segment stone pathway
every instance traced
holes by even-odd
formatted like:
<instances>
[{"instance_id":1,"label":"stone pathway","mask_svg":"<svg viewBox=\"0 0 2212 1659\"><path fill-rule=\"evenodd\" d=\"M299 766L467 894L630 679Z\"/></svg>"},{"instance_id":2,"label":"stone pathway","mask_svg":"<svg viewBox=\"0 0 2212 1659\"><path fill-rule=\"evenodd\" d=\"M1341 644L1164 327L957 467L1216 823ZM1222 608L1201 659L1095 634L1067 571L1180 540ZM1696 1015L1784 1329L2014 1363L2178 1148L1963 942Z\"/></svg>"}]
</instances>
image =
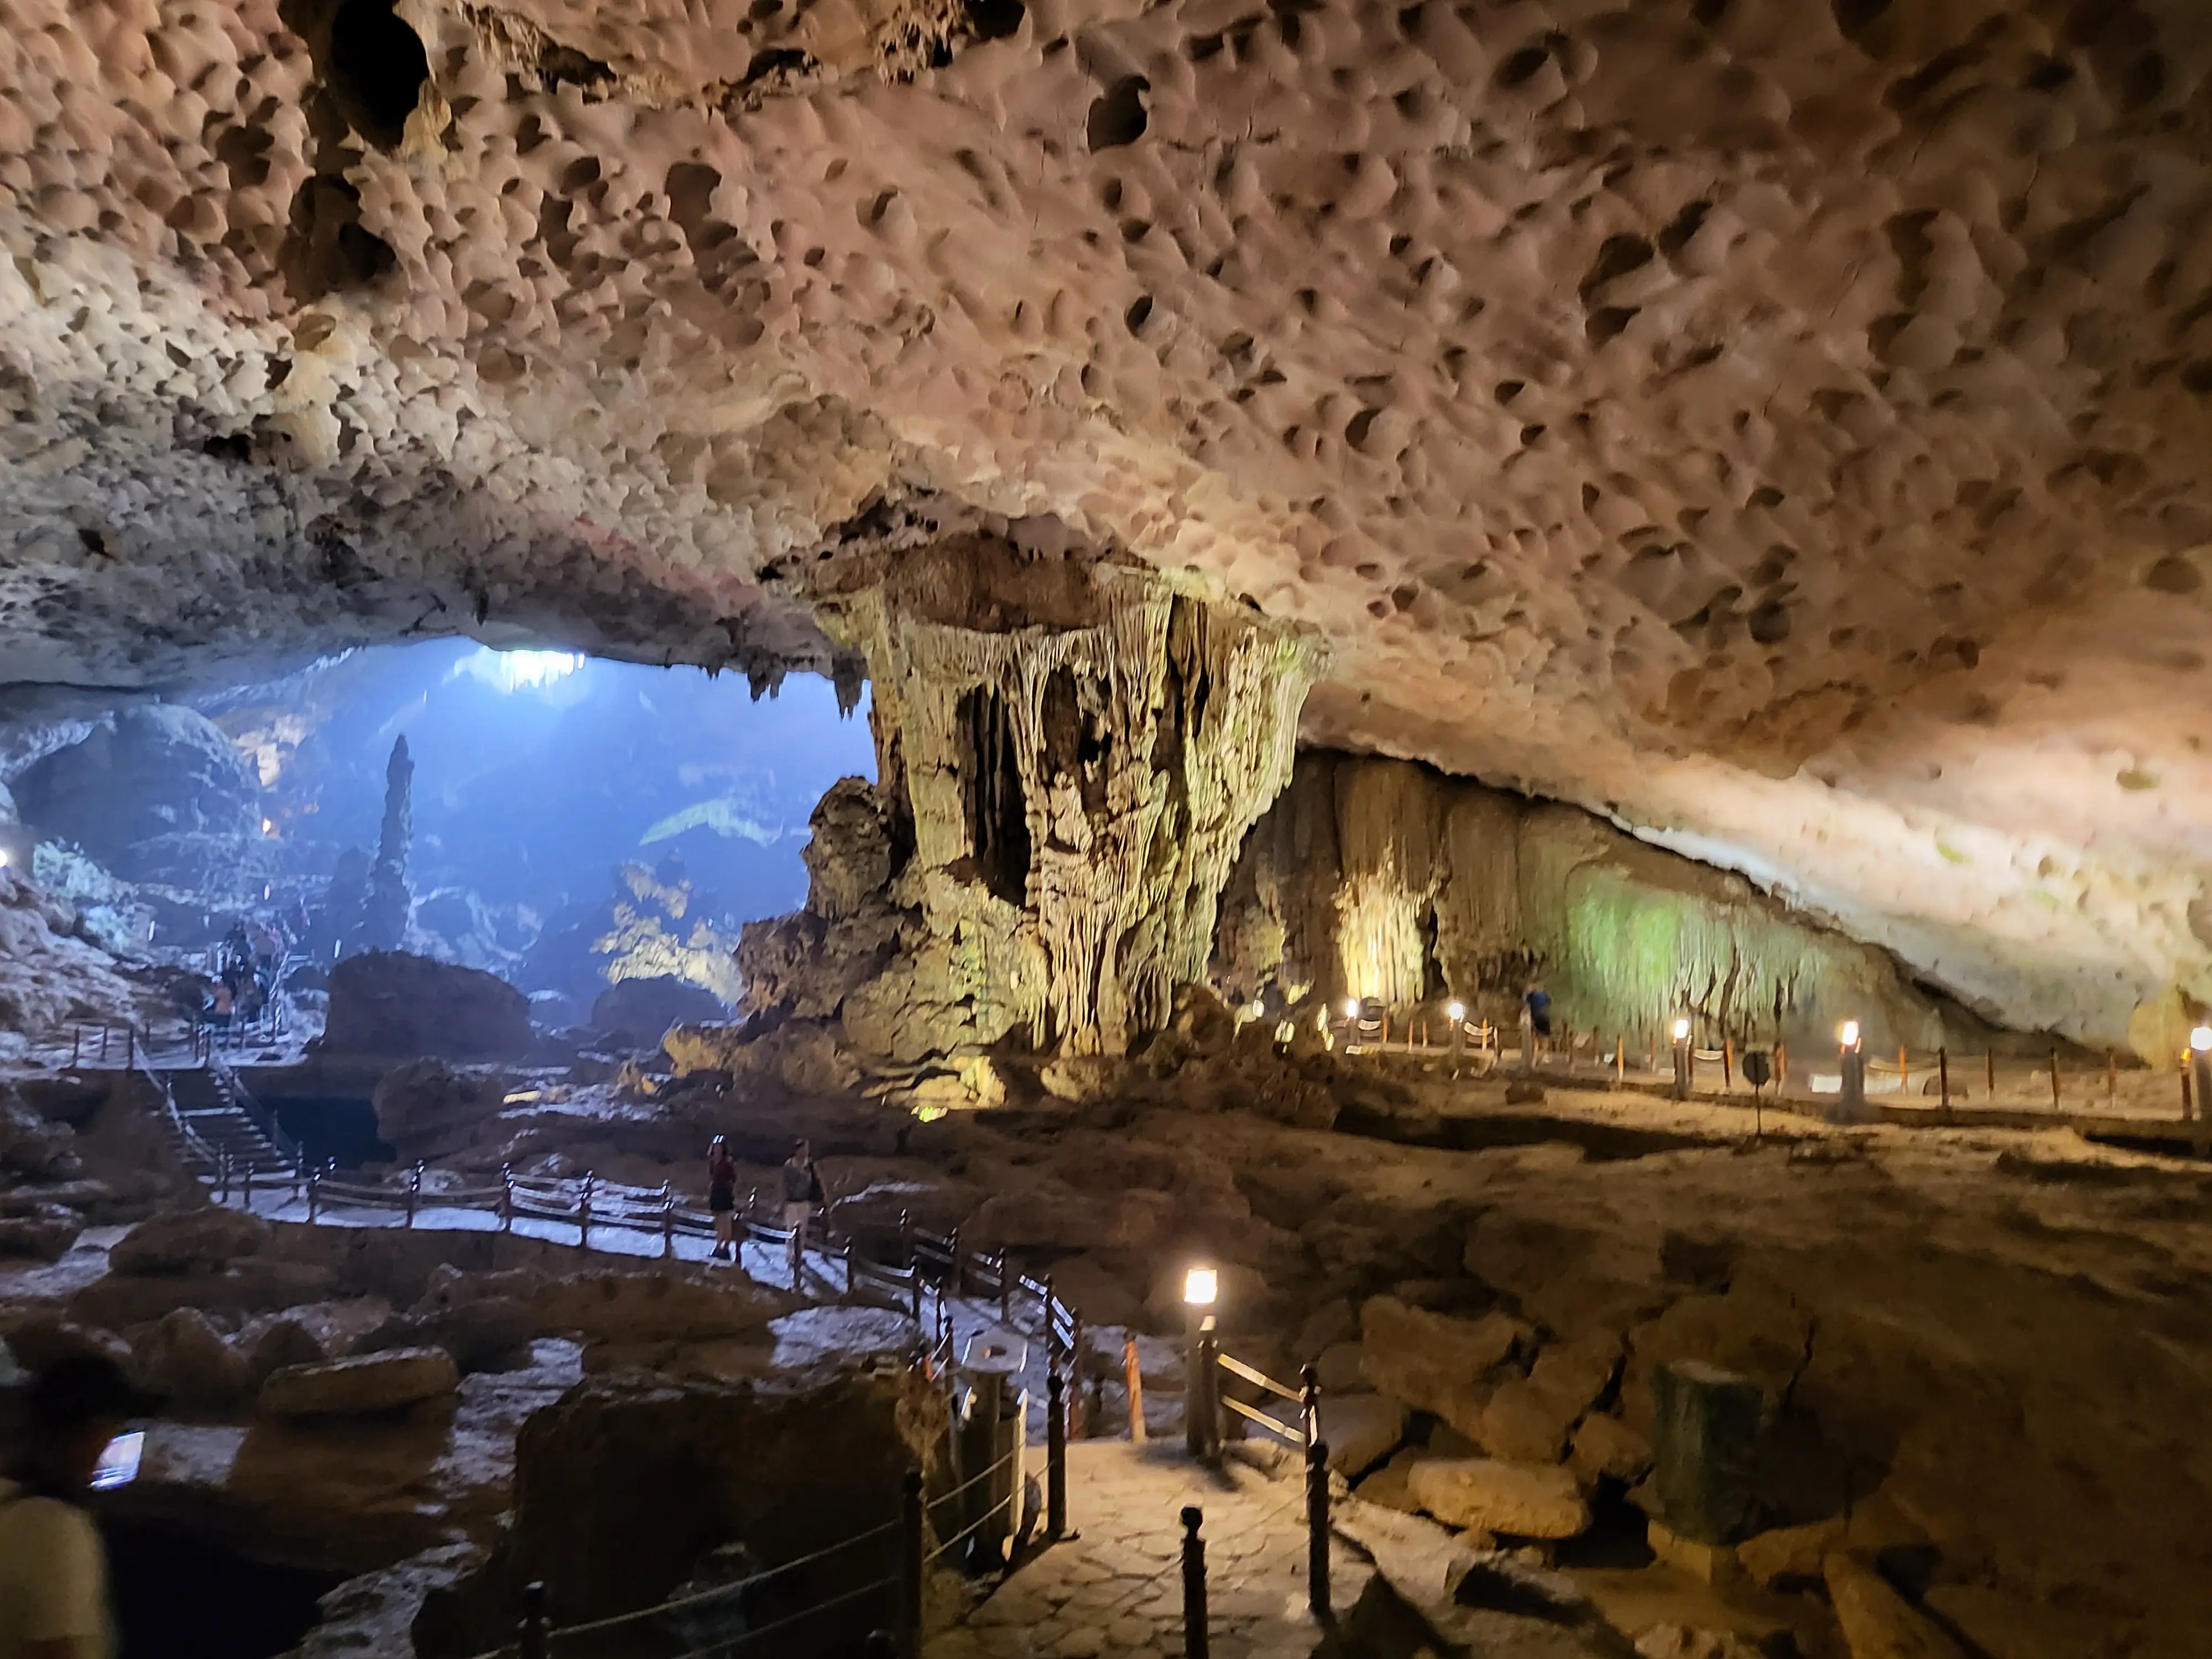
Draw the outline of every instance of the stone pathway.
<instances>
[{"instance_id":1,"label":"stone pathway","mask_svg":"<svg viewBox=\"0 0 2212 1659\"><path fill-rule=\"evenodd\" d=\"M1184 1653L1180 1510L1192 1503L1202 1508L1208 1564L1211 1659L1307 1659L1322 1636L1309 1611L1303 1475L1294 1462L1275 1478L1231 1458L1218 1473L1188 1462L1179 1442L1085 1441L1069 1447L1069 1520L1073 1536L1042 1552L960 1622L926 1643L927 1659L1178 1659ZM1340 1542L1334 1547L1331 1589L1340 1614L1357 1600L1372 1568Z\"/></svg>"}]
</instances>

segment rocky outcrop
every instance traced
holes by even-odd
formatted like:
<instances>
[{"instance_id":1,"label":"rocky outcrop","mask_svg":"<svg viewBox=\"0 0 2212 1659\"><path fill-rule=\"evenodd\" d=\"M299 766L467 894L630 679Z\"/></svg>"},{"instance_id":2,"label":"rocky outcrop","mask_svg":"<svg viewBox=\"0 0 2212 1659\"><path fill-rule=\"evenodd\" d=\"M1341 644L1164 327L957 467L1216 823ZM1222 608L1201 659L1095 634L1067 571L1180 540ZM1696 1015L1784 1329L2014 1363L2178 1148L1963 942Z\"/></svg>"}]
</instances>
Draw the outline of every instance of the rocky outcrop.
<instances>
[{"instance_id":1,"label":"rocky outcrop","mask_svg":"<svg viewBox=\"0 0 2212 1659\"><path fill-rule=\"evenodd\" d=\"M459 1060L514 1059L530 1052L535 1040L528 997L491 974L396 951L378 951L347 957L331 970L324 1048L335 1053L394 1057L431 1056Z\"/></svg>"},{"instance_id":2,"label":"rocky outcrop","mask_svg":"<svg viewBox=\"0 0 2212 1659\"><path fill-rule=\"evenodd\" d=\"M367 876L358 921L343 948L350 952L399 951L407 942L413 908L413 895L407 874L412 834L411 781L414 769L404 733L396 738L387 763L386 790L377 854Z\"/></svg>"},{"instance_id":3,"label":"rocky outcrop","mask_svg":"<svg viewBox=\"0 0 2212 1659\"><path fill-rule=\"evenodd\" d=\"M593 1030L624 1039L623 1046L653 1048L671 1026L683 1023L703 1024L726 1018L729 1011L719 998L702 987L670 974L624 977L599 995L591 1007L589 1023Z\"/></svg>"},{"instance_id":4,"label":"rocky outcrop","mask_svg":"<svg viewBox=\"0 0 2212 1659\"><path fill-rule=\"evenodd\" d=\"M1285 1002L1334 1006L1347 994L1434 1014L1448 995L1511 1029L1522 991L1537 979L1553 994L1558 1022L1645 1046L1684 1013L1694 1018L1699 1044L1832 1048L1839 1022L1858 1019L1873 1050L1988 1041L1988 1027L1957 1005L1911 982L1893 958L1765 896L1747 881L1645 843L1576 808L1538 803L1401 763L1310 750L1301 756L1289 787L1251 832L1224 897L1212 971L1234 1001L1270 990Z\"/></svg>"},{"instance_id":5,"label":"rocky outcrop","mask_svg":"<svg viewBox=\"0 0 2212 1659\"><path fill-rule=\"evenodd\" d=\"M1500 1312L1470 1320L1428 1312L1384 1295L1370 1299L1361 1309L1362 1370L1368 1382L1379 1391L1437 1416L1479 1443L1484 1413L1510 1356L1531 1334L1527 1325Z\"/></svg>"},{"instance_id":6,"label":"rocky outcrop","mask_svg":"<svg viewBox=\"0 0 2212 1659\"><path fill-rule=\"evenodd\" d=\"M256 1380L253 1360L227 1340L203 1311L185 1307L167 1315L134 1345L134 1361L144 1383L172 1403L189 1410L219 1410L235 1404L252 1393Z\"/></svg>"},{"instance_id":7,"label":"rocky outcrop","mask_svg":"<svg viewBox=\"0 0 2212 1659\"><path fill-rule=\"evenodd\" d=\"M819 576L823 625L869 662L880 771L872 801L857 780L834 789L815 814L809 908L801 916L749 929L741 956L756 1007L839 1023L861 1053L905 1064L1009 1037L1040 1050L1117 1054L1168 1023L1176 988L1200 978L1212 932L1214 899L1244 832L1287 775L1297 709L1324 654L1299 632L1188 596L1128 568L1030 553L1006 538L982 538Z\"/></svg>"},{"instance_id":8,"label":"rocky outcrop","mask_svg":"<svg viewBox=\"0 0 2212 1659\"><path fill-rule=\"evenodd\" d=\"M125 1275L176 1275L218 1272L235 1261L258 1255L267 1248L272 1234L268 1223L240 1211L210 1206L195 1209L167 1212L137 1224L109 1250L111 1270Z\"/></svg>"},{"instance_id":9,"label":"rocky outcrop","mask_svg":"<svg viewBox=\"0 0 2212 1659\"><path fill-rule=\"evenodd\" d=\"M257 1403L261 1413L277 1417L337 1417L380 1413L452 1395L459 1387L459 1373L452 1358L442 1350L419 1346L310 1364L280 1367L261 1384Z\"/></svg>"},{"instance_id":10,"label":"rocky outcrop","mask_svg":"<svg viewBox=\"0 0 2212 1659\"><path fill-rule=\"evenodd\" d=\"M1580 1534L1589 1523L1589 1512L1571 1471L1555 1466L1514 1463L1482 1458L1431 1458L1413 1463L1408 1478L1411 1494L1422 1508L1449 1525L1489 1534L1538 1539L1563 1539Z\"/></svg>"},{"instance_id":11,"label":"rocky outcrop","mask_svg":"<svg viewBox=\"0 0 2212 1659\"><path fill-rule=\"evenodd\" d=\"M190 708L169 703L141 703L122 708L94 726L81 742L46 756L16 777L13 787L21 813L44 839L72 842L111 872L126 880L222 892L239 884L240 858L251 858L262 833L259 783L249 762L212 722Z\"/></svg>"},{"instance_id":12,"label":"rocky outcrop","mask_svg":"<svg viewBox=\"0 0 2212 1659\"><path fill-rule=\"evenodd\" d=\"M505 1074L495 1069L459 1067L442 1060L425 1057L396 1067L377 1082L373 1098L378 1137L406 1159L426 1156L433 1150L470 1140L473 1132L499 1117L510 1085Z\"/></svg>"},{"instance_id":13,"label":"rocky outcrop","mask_svg":"<svg viewBox=\"0 0 2212 1659\"><path fill-rule=\"evenodd\" d=\"M739 1545L769 1568L876 1528L896 1514L902 1480L908 1468L933 1468L946 1425L940 1395L903 1369L884 1374L784 1375L735 1385L640 1386L635 1379L588 1381L528 1420L517 1441L513 1531L488 1569L437 1607L425 1623L453 1632L453 1645L511 1624L514 1592L531 1578L548 1583L556 1624L602 1617L657 1601L685 1581L710 1553ZM862 1553L795 1571L753 1614L765 1622L776 1609L794 1611L850 1587L854 1571L888 1570L894 1557ZM858 1640L878 1613L865 1607L848 1632L834 1629L823 1641Z\"/></svg>"}]
</instances>

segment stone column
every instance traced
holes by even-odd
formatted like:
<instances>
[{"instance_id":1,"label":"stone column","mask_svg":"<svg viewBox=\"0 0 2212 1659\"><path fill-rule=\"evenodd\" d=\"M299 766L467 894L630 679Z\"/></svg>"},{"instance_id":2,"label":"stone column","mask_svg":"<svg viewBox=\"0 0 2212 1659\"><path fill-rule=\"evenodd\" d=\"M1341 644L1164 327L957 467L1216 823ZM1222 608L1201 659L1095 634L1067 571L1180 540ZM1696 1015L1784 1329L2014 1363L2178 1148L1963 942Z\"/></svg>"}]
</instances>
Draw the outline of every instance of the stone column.
<instances>
[{"instance_id":1,"label":"stone column","mask_svg":"<svg viewBox=\"0 0 2212 1659\"><path fill-rule=\"evenodd\" d=\"M868 662L884 807L911 835L912 854L893 885L922 917L900 960L843 1001L845 1031L860 1047L902 1059L1021 1033L1039 1050L1115 1054L1167 1023L1176 988L1205 979L1218 896L1248 830L1290 778L1299 708L1326 660L1322 644L1306 632L1179 591L1156 573L1107 564L1017 560L966 547L939 556L910 555L876 581L817 601L823 630Z\"/></svg>"}]
</instances>

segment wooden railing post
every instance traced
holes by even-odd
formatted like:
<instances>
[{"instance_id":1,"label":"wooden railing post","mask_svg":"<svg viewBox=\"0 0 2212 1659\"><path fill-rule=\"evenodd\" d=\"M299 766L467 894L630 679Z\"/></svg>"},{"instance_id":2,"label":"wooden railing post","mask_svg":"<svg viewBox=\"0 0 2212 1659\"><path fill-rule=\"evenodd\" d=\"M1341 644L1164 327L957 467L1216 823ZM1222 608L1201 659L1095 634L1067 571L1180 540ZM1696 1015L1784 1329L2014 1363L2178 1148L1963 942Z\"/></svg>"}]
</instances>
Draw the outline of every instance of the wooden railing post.
<instances>
[{"instance_id":1,"label":"wooden railing post","mask_svg":"<svg viewBox=\"0 0 2212 1659\"><path fill-rule=\"evenodd\" d=\"M998 1254L998 1268L1001 1325L1012 1328L1013 1291L1016 1275L1010 1261L1007 1251L1003 1246Z\"/></svg>"},{"instance_id":2,"label":"wooden railing post","mask_svg":"<svg viewBox=\"0 0 2212 1659\"><path fill-rule=\"evenodd\" d=\"M411 1230L416 1224L423 1170L423 1164L418 1160L409 1173L405 1207L405 1225Z\"/></svg>"},{"instance_id":3,"label":"wooden railing post","mask_svg":"<svg viewBox=\"0 0 2212 1659\"><path fill-rule=\"evenodd\" d=\"M1066 1532L1066 1445L1067 1442L1066 1386L1060 1368L1055 1361L1048 1371L1047 1432L1047 1537L1056 1540Z\"/></svg>"},{"instance_id":4,"label":"wooden railing post","mask_svg":"<svg viewBox=\"0 0 2212 1659\"><path fill-rule=\"evenodd\" d=\"M1987 1091L1990 1098L1994 1099L1996 1091L1996 1075L1993 1050L1989 1050L1985 1052Z\"/></svg>"},{"instance_id":5,"label":"wooden railing post","mask_svg":"<svg viewBox=\"0 0 2212 1659\"><path fill-rule=\"evenodd\" d=\"M2059 1058L2057 1051L2053 1048L2050 1056L2051 1095L2054 1110L2063 1109L2061 1103L2061 1089L2059 1075Z\"/></svg>"},{"instance_id":6,"label":"wooden railing post","mask_svg":"<svg viewBox=\"0 0 2212 1659\"><path fill-rule=\"evenodd\" d=\"M72 1026L72 1053L70 1065L73 1070L81 1065L82 1030L81 1026Z\"/></svg>"},{"instance_id":7,"label":"wooden railing post","mask_svg":"<svg viewBox=\"0 0 2212 1659\"><path fill-rule=\"evenodd\" d=\"M580 1229L580 1249L588 1249L588 1237L595 1181L595 1173L587 1170L583 1178L578 1206L578 1223Z\"/></svg>"},{"instance_id":8,"label":"wooden railing post","mask_svg":"<svg viewBox=\"0 0 2212 1659\"><path fill-rule=\"evenodd\" d=\"M1183 1600L1184 1646L1186 1659L1208 1659L1208 1623L1205 1544L1200 1534L1203 1517L1201 1509L1194 1505L1183 1508L1181 1516L1184 1531L1182 1549Z\"/></svg>"},{"instance_id":9,"label":"wooden railing post","mask_svg":"<svg viewBox=\"0 0 2212 1659\"><path fill-rule=\"evenodd\" d=\"M947 1296L957 1299L962 1293L964 1261L961 1227L956 1226L951 1235L949 1249L950 1265Z\"/></svg>"},{"instance_id":10,"label":"wooden railing post","mask_svg":"<svg viewBox=\"0 0 2212 1659\"><path fill-rule=\"evenodd\" d=\"M662 1259L672 1259L674 1231L673 1215L674 1206L672 1191L667 1182L664 1182L661 1192L661 1209Z\"/></svg>"},{"instance_id":11,"label":"wooden railing post","mask_svg":"<svg viewBox=\"0 0 2212 1659\"><path fill-rule=\"evenodd\" d=\"M900 1529L900 1573L897 1635L902 1659L921 1659L922 1628L924 1555L922 1478L919 1470L909 1470L903 1478Z\"/></svg>"},{"instance_id":12,"label":"wooden railing post","mask_svg":"<svg viewBox=\"0 0 2212 1659\"><path fill-rule=\"evenodd\" d=\"M511 1164L503 1163L501 1169L501 1194L500 1204L501 1232L511 1234L514 1218L514 1179Z\"/></svg>"},{"instance_id":13,"label":"wooden railing post","mask_svg":"<svg viewBox=\"0 0 2212 1659\"><path fill-rule=\"evenodd\" d=\"M1308 1563L1310 1607L1316 1621L1326 1625L1332 1618L1330 1564L1330 1493L1327 1442L1316 1437L1307 1448L1306 1486L1309 1554Z\"/></svg>"},{"instance_id":14,"label":"wooden railing post","mask_svg":"<svg viewBox=\"0 0 2212 1659\"><path fill-rule=\"evenodd\" d=\"M1301 1370L1301 1414L1303 1438L1310 1444L1320 1437L1321 1431L1319 1415L1320 1388L1316 1366L1309 1364Z\"/></svg>"},{"instance_id":15,"label":"wooden railing post","mask_svg":"<svg viewBox=\"0 0 2212 1659\"><path fill-rule=\"evenodd\" d=\"M309 1172L307 1186L307 1219L311 1224L318 1220L319 1199L319 1184L322 1172L319 1169Z\"/></svg>"},{"instance_id":16,"label":"wooden railing post","mask_svg":"<svg viewBox=\"0 0 2212 1659\"><path fill-rule=\"evenodd\" d=\"M1147 1440L1143 1404L1141 1369L1138 1345L1133 1337L1125 1342L1124 1362L1130 1436L1133 1443L1142 1444Z\"/></svg>"},{"instance_id":17,"label":"wooden railing post","mask_svg":"<svg viewBox=\"0 0 2212 1659\"><path fill-rule=\"evenodd\" d=\"M241 1206L250 1213L252 1208L254 1167L250 1158L244 1163L241 1183Z\"/></svg>"},{"instance_id":18,"label":"wooden railing post","mask_svg":"<svg viewBox=\"0 0 2212 1659\"><path fill-rule=\"evenodd\" d=\"M126 1025L126 1069L136 1069L135 1034L135 1025Z\"/></svg>"},{"instance_id":19,"label":"wooden railing post","mask_svg":"<svg viewBox=\"0 0 2212 1659\"><path fill-rule=\"evenodd\" d=\"M546 1586L540 1580L526 1583L523 1591L523 1612L519 1628L517 1647L520 1659L548 1659L550 1632Z\"/></svg>"},{"instance_id":20,"label":"wooden railing post","mask_svg":"<svg viewBox=\"0 0 2212 1659\"><path fill-rule=\"evenodd\" d=\"M1948 1119L1951 1110L1948 1065L1948 1049L1939 1045L1937 1056L1940 1111Z\"/></svg>"}]
</instances>

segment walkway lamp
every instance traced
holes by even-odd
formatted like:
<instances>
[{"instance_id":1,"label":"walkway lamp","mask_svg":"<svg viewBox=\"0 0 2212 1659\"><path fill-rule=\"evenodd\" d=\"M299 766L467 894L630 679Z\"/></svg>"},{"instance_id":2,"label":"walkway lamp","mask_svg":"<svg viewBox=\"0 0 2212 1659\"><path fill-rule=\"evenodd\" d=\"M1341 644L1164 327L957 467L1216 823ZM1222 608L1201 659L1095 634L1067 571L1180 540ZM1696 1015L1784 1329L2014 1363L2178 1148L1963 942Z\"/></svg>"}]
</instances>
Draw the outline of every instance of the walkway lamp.
<instances>
[{"instance_id":1,"label":"walkway lamp","mask_svg":"<svg viewBox=\"0 0 2212 1659\"><path fill-rule=\"evenodd\" d=\"M1182 1296L1190 1323L1186 1359L1186 1441L1188 1452L1195 1460L1210 1461L1218 1455L1220 1441L1218 1424L1216 1320L1212 1311L1218 1295L1218 1274L1212 1266L1193 1265L1185 1273Z\"/></svg>"},{"instance_id":2,"label":"walkway lamp","mask_svg":"<svg viewBox=\"0 0 2212 1659\"><path fill-rule=\"evenodd\" d=\"M1671 1028L1674 1070L1673 1098L1685 1102L1690 1097L1692 1077L1693 1055L1691 1045L1692 1021L1686 1017L1677 1018Z\"/></svg>"},{"instance_id":3,"label":"walkway lamp","mask_svg":"<svg viewBox=\"0 0 2212 1659\"><path fill-rule=\"evenodd\" d=\"M1862 1027L1857 1020L1845 1020L1838 1029L1839 1060L1839 1092L1836 1121L1863 1122L1869 1116L1865 1094L1865 1056L1862 1043Z\"/></svg>"}]
</instances>

